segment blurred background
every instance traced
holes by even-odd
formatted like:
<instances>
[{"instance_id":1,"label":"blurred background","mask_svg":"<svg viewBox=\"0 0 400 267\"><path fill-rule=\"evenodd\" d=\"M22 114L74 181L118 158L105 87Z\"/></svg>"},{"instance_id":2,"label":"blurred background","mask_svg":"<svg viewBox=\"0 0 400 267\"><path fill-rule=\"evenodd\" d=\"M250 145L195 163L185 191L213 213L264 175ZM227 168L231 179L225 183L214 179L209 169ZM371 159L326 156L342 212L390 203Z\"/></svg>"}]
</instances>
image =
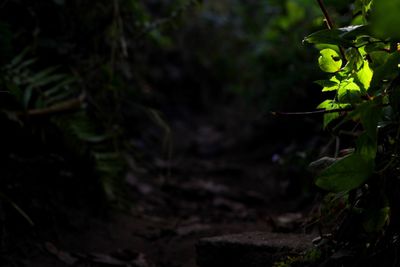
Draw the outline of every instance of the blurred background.
<instances>
[{"instance_id":1,"label":"blurred background","mask_svg":"<svg viewBox=\"0 0 400 267\"><path fill-rule=\"evenodd\" d=\"M57 266L51 261L63 262L55 251L56 247L82 252L97 250L104 252L123 247L144 253L160 266L192 266L194 255L185 242L192 243L201 236L248 230L299 231L318 197L313 185L313 175L307 171L308 164L320 156L330 154L331 134L322 131L321 116L272 116L271 111L311 111L322 101L318 86L312 82L320 78L316 50L302 43L303 38L313 31L326 28L317 1L297 0L274 1L224 0L213 1L177 0L103 0L99 1L57 0L2 0L0 4L0 99L1 143L0 216L1 224L0 259L11 266ZM344 1L325 1L337 25L347 20L348 2ZM287 214L290 224L283 224L278 217ZM169 242L182 244L172 249Z\"/></svg>"}]
</instances>

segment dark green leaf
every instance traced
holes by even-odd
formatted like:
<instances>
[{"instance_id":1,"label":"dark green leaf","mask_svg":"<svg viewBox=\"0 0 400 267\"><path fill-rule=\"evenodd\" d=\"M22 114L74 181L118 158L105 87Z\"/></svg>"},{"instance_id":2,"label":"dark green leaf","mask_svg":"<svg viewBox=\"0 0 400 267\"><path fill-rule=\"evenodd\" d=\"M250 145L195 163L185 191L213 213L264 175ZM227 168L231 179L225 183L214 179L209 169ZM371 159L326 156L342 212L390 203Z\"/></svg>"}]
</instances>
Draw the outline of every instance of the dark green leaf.
<instances>
[{"instance_id":1,"label":"dark green leaf","mask_svg":"<svg viewBox=\"0 0 400 267\"><path fill-rule=\"evenodd\" d=\"M362 135L357 138L356 145L357 148L356 153L360 154L362 157L367 159L374 160L376 156L377 148L377 139L370 136L366 133L363 133Z\"/></svg>"},{"instance_id":2,"label":"dark green leaf","mask_svg":"<svg viewBox=\"0 0 400 267\"><path fill-rule=\"evenodd\" d=\"M305 38L304 41L305 42L316 44L326 44L339 45L344 47L348 47L352 46L353 42L357 37L361 35L368 34L369 31L367 26L358 25L354 25L348 27L330 30L328 29L315 32Z\"/></svg>"},{"instance_id":3,"label":"dark green leaf","mask_svg":"<svg viewBox=\"0 0 400 267\"><path fill-rule=\"evenodd\" d=\"M367 25L353 25L346 27L337 29L340 30L342 32L341 37L346 39L349 40L354 40L359 37L362 36L368 36L370 33L370 27Z\"/></svg>"},{"instance_id":4,"label":"dark green leaf","mask_svg":"<svg viewBox=\"0 0 400 267\"><path fill-rule=\"evenodd\" d=\"M392 79L396 77L399 73L400 69L399 67L400 61L400 53L396 51L391 54L390 55L383 64L374 71L374 76L371 83L371 86L378 87L380 83L384 80Z\"/></svg>"},{"instance_id":5,"label":"dark green leaf","mask_svg":"<svg viewBox=\"0 0 400 267\"><path fill-rule=\"evenodd\" d=\"M50 67L48 68L43 70L37 73L36 73L31 77L29 77L28 83L31 84L37 83L46 78L55 71L58 67Z\"/></svg>"},{"instance_id":6,"label":"dark green leaf","mask_svg":"<svg viewBox=\"0 0 400 267\"><path fill-rule=\"evenodd\" d=\"M346 50L346 58L348 62L347 61L346 67L349 71L358 70L363 66L364 59L357 48L350 48Z\"/></svg>"},{"instance_id":7,"label":"dark green leaf","mask_svg":"<svg viewBox=\"0 0 400 267\"><path fill-rule=\"evenodd\" d=\"M306 42L314 44L326 44L339 45L343 46L348 47L352 45L352 42L348 40L343 39L340 35L342 32L338 30L322 30L314 33L306 37L302 42Z\"/></svg>"},{"instance_id":8,"label":"dark green leaf","mask_svg":"<svg viewBox=\"0 0 400 267\"><path fill-rule=\"evenodd\" d=\"M319 187L328 191L335 192L349 191L358 187L365 183L372 173L373 171L374 165L372 161L366 159L359 154L355 153L341 159L332 164L332 165L320 173L316 180L316 185Z\"/></svg>"},{"instance_id":9,"label":"dark green leaf","mask_svg":"<svg viewBox=\"0 0 400 267\"><path fill-rule=\"evenodd\" d=\"M374 2L372 14L372 30L375 35L381 38L389 38L387 37L396 38L400 38L400 33L399 29L400 21L400 1L394 0L376 0Z\"/></svg>"},{"instance_id":10,"label":"dark green leaf","mask_svg":"<svg viewBox=\"0 0 400 267\"><path fill-rule=\"evenodd\" d=\"M369 53L377 51L382 51L390 48L387 43L380 41L376 39L372 41L374 42L369 43L365 45L365 52Z\"/></svg>"},{"instance_id":11,"label":"dark green leaf","mask_svg":"<svg viewBox=\"0 0 400 267\"><path fill-rule=\"evenodd\" d=\"M5 69L11 69L16 67L23 62L23 58L28 54L29 50L29 48L25 48L22 52L12 59L11 63L5 67L7 68Z\"/></svg>"},{"instance_id":12,"label":"dark green leaf","mask_svg":"<svg viewBox=\"0 0 400 267\"><path fill-rule=\"evenodd\" d=\"M320 109L330 110L337 109L345 108L349 106L349 104L340 104L336 102L333 100L325 100L325 101L318 105L317 108ZM324 114L324 120L323 127L325 128L334 120L340 116L339 112L331 112L333 113L328 113Z\"/></svg>"},{"instance_id":13,"label":"dark green leaf","mask_svg":"<svg viewBox=\"0 0 400 267\"><path fill-rule=\"evenodd\" d=\"M60 81L63 79L67 78L68 76L64 74L53 74L48 76L47 76L37 80L36 81L29 84L28 88L37 88L43 86L45 86L51 83Z\"/></svg>"}]
</instances>

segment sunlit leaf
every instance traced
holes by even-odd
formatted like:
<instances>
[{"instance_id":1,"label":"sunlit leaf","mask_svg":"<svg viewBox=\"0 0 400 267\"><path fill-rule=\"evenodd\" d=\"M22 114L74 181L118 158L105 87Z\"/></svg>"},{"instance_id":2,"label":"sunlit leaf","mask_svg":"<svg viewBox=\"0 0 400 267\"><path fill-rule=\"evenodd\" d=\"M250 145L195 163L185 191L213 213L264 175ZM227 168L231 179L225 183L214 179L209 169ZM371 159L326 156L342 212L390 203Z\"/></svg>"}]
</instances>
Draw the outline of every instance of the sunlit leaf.
<instances>
[{"instance_id":1,"label":"sunlit leaf","mask_svg":"<svg viewBox=\"0 0 400 267\"><path fill-rule=\"evenodd\" d=\"M340 70L342 64L342 60L341 60L339 55L335 50L327 48L320 51L320 56L318 60L319 65L322 71L330 73L332 73L336 72Z\"/></svg>"},{"instance_id":2,"label":"sunlit leaf","mask_svg":"<svg viewBox=\"0 0 400 267\"><path fill-rule=\"evenodd\" d=\"M334 75L331 79L327 80L321 80L314 82L316 83L323 87L322 92L333 91L337 90L339 88L339 84L340 82Z\"/></svg>"},{"instance_id":3,"label":"sunlit leaf","mask_svg":"<svg viewBox=\"0 0 400 267\"><path fill-rule=\"evenodd\" d=\"M349 79L344 80L340 83L338 91L338 98L340 102L351 103L357 102L360 99L361 93L360 87L355 83L353 78L349 78Z\"/></svg>"},{"instance_id":4,"label":"sunlit leaf","mask_svg":"<svg viewBox=\"0 0 400 267\"><path fill-rule=\"evenodd\" d=\"M364 87L364 89L368 90L370 86L371 81L373 76L373 72L372 69L369 67L369 63L366 59L360 71L357 72L357 77L360 82Z\"/></svg>"}]
</instances>

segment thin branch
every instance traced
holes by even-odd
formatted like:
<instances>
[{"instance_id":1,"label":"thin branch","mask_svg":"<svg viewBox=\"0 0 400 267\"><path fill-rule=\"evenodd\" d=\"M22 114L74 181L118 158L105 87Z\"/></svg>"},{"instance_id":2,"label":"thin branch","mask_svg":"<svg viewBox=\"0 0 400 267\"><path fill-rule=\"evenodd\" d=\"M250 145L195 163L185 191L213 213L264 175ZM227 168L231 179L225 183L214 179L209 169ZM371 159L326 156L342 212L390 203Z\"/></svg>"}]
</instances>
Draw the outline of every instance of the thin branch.
<instances>
[{"instance_id":1,"label":"thin branch","mask_svg":"<svg viewBox=\"0 0 400 267\"><path fill-rule=\"evenodd\" d=\"M326 110L322 109L320 110L301 112L270 112L271 115L277 116L282 115L282 116L301 115L311 115L326 114L340 112L346 112L354 110L354 108L339 108L341 109L336 109Z\"/></svg>"},{"instance_id":2,"label":"thin branch","mask_svg":"<svg viewBox=\"0 0 400 267\"><path fill-rule=\"evenodd\" d=\"M322 11L326 21L328 29L331 30L334 28L333 20L331 18L322 0L317 0L318 3L320 7L321 11Z\"/></svg>"},{"instance_id":3,"label":"thin branch","mask_svg":"<svg viewBox=\"0 0 400 267\"><path fill-rule=\"evenodd\" d=\"M85 96L86 95L82 94L77 98L68 100L65 101L46 108L28 110L24 112L16 112L17 117L26 117L39 116L50 115L78 109L82 106Z\"/></svg>"}]
</instances>

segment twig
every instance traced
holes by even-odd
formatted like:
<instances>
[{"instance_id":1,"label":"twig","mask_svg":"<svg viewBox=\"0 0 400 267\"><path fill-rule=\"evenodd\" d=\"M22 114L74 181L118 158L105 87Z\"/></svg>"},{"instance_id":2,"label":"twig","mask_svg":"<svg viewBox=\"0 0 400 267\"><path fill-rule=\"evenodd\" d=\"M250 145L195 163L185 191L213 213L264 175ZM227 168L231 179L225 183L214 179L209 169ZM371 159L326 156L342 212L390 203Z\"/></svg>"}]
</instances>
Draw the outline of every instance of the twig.
<instances>
[{"instance_id":1,"label":"twig","mask_svg":"<svg viewBox=\"0 0 400 267\"><path fill-rule=\"evenodd\" d=\"M326 114L340 112L345 112L354 111L355 109L355 107L347 107L349 108L344 108L332 109L328 110L322 109L313 111L299 112L284 112L274 111L270 112L270 114L275 116L280 115L289 115L287 116L294 115L311 115ZM374 107L385 107L390 106L390 104L378 104Z\"/></svg>"},{"instance_id":2,"label":"twig","mask_svg":"<svg viewBox=\"0 0 400 267\"><path fill-rule=\"evenodd\" d=\"M322 12L323 12L327 25L329 30L331 30L335 27L334 26L332 19L330 17L329 13L328 13L326 8L322 0L317 0L318 3L320 7Z\"/></svg>"},{"instance_id":3,"label":"twig","mask_svg":"<svg viewBox=\"0 0 400 267\"><path fill-rule=\"evenodd\" d=\"M85 98L85 94L81 94L78 98L67 100L65 101L46 108L28 110L24 112L16 112L17 117L29 117L36 116L51 115L57 113L74 110L80 108Z\"/></svg>"},{"instance_id":4,"label":"twig","mask_svg":"<svg viewBox=\"0 0 400 267\"><path fill-rule=\"evenodd\" d=\"M328 29L330 30L334 29L334 25L333 21L330 16L323 2L323 0L317 0L318 3L322 12L323 12ZM342 58L345 64L346 62L345 52L343 47L339 45L338 48L339 46L340 53Z\"/></svg>"},{"instance_id":5,"label":"twig","mask_svg":"<svg viewBox=\"0 0 400 267\"><path fill-rule=\"evenodd\" d=\"M275 116L280 115L286 116L287 114L288 116L295 115L313 115L324 114L340 112L346 112L354 110L354 108L340 108L341 109L322 110L324 109L319 110L302 112L270 112L270 114Z\"/></svg>"}]
</instances>

